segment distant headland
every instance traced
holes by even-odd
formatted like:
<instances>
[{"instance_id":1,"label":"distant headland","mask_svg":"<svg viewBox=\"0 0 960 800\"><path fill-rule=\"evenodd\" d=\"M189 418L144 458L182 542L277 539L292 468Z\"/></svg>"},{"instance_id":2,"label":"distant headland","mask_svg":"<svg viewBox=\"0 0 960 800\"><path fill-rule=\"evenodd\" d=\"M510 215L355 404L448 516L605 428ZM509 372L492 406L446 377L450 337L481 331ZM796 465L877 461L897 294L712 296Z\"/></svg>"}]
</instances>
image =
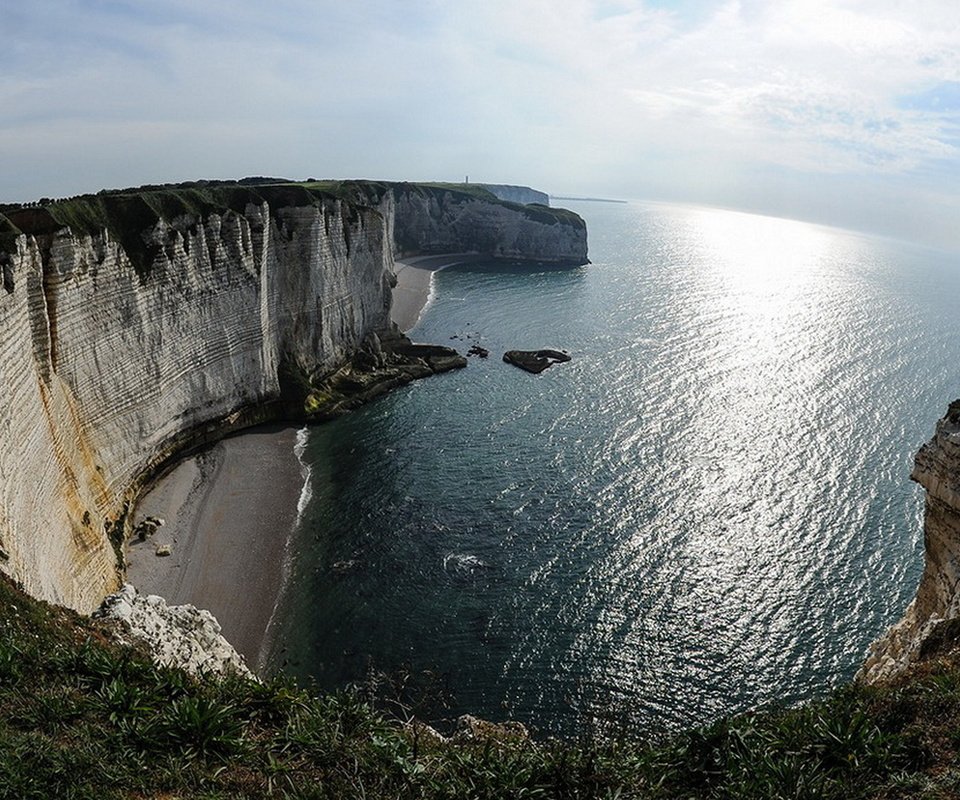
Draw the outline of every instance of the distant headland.
<instances>
[{"instance_id":1,"label":"distant headland","mask_svg":"<svg viewBox=\"0 0 960 800\"><path fill-rule=\"evenodd\" d=\"M569 201L588 202L596 202L622 204L626 204L629 202L625 200L607 198L585 197L564 196L552 195L549 197L553 200Z\"/></svg>"}]
</instances>

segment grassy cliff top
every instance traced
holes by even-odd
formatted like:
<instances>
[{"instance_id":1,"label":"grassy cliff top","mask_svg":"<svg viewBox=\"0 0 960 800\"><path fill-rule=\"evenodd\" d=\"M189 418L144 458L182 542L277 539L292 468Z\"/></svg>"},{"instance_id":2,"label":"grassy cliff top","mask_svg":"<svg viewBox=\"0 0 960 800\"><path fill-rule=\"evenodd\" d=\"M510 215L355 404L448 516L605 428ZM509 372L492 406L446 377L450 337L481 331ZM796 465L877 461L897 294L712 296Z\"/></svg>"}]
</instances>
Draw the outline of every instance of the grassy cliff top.
<instances>
[{"instance_id":1,"label":"grassy cliff top","mask_svg":"<svg viewBox=\"0 0 960 800\"><path fill-rule=\"evenodd\" d=\"M376 205L386 193L449 194L460 201L477 200L499 204L546 224L585 225L579 216L567 210L534 205L526 206L499 200L482 187L466 184L428 183L404 183L358 180L297 182L273 178L247 178L236 182L220 181L201 181L176 184L150 185L54 200L45 197L34 203L0 205L0 249L10 251L18 234L47 235L67 226L76 233L91 235L107 229L130 253L142 249L142 232L160 219L171 221L182 216L201 216L229 211L243 213L248 205L267 203L274 209L315 205L337 198L356 206Z\"/></svg>"},{"instance_id":2,"label":"grassy cliff top","mask_svg":"<svg viewBox=\"0 0 960 800\"><path fill-rule=\"evenodd\" d=\"M176 184L150 185L54 200L47 198L28 204L0 204L0 255L14 252L16 239L21 233L42 237L68 227L77 235L93 235L105 230L123 247L141 278L145 280L157 249L143 234L159 220L171 222L179 218L201 218L210 214L243 213L249 205L268 204L273 211L291 207L320 206L332 200L344 201L352 208L377 206L386 193L446 196L457 202L480 200L503 206L543 224L560 224L585 227L583 219L568 210L535 205L526 206L499 200L487 190L475 185L438 183L404 183L362 180L338 181L309 180L298 182L275 178L254 177L235 181L200 181Z\"/></svg>"},{"instance_id":3,"label":"grassy cliff top","mask_svg":"<svg viewBox=\"0 0 960 800\"><path fill-rule=\"evenodd\" d=\"M153 253L143 234L160 219L170 222L183 217L194 218L233 211L242 214L250 204L259 205L265 202L273 209L316 205L341 196L302 184L262 179L252 179L234 183L206 181L118 190L105 190L95 194L56 200L44 199L32 204L0 206L0 248L10 251L17 233L44 236L69 227L77 235L93 235L105 230L120 243L142 276L147 271Z\"/></svg>"},{"instance_id":4,"label":"grassy cliff top","mask_svg":"<svg viewBox=\"0 0 960 800\"><path fill-rule=\"evenodd\" d=\"M582 228L586 226L580 215L566 209L535 204L525 205L499 199L483 186L475 184L442 182L419 182L415 183L357 180L353 181L310 181L298 184L313 189L352 200L362 198L370 202L378 202L386 192L391 191L398 195L408 193L423 196L448 194L461 202L476 200L494 203L514 210L533 220L546 224L564 224Z\"/></svg>"},{"instance_id":5,"label":"grassy cliff top","mask_svg":"<svg viewBox=\"0 0 960 800\"><path fill-rule=\"evenodd\" d=\"M491 726L473 739L444 743L378 710L356 692L320 697L281 679L262 684L247 680L195 681L180 671L153 666L142 654L110 643L96 623L31 599L0 577L0 796L22 798L261 798L645 798L954 798L960 793L960 659L955 655L932 661L898 684L881 688L846 687L826 699L789 710L751 713L671 737L652 739L631 732L605 739L586 737L581 742L533 741Z\"/></svg>"}]
</instances>

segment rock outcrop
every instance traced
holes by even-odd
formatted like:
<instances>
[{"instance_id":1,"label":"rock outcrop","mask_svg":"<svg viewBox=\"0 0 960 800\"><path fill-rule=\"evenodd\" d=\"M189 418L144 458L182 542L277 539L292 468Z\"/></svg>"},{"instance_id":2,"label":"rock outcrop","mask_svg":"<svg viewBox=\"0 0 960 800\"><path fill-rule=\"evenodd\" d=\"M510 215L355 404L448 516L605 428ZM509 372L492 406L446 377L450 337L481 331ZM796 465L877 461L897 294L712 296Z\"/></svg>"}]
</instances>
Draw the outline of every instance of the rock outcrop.
<instances>
[{"instance_id":1,"label":"rock outcrop","mask_svg":"<svg viewBox=\"0 0 960 800\"><path fill-rule=\"evenodd\" d=\"M571 361L571 356L565 352L549 349L543 349L535 351L529 351L511 350L504 353L503 361L513 365L533 374L539 374L556 363L565 363Z\"/></svg>"},{"instance_id":2,"label":"rock outcrop","mask_svg":"<svg viewBox=\"0 0 960 800\"><path fill-rule=\"evenodd\" d=\"M296 184L258 179L232 184L204 183L109 192L44 205L0 208L0 398L5 409L0 418L0 569L37 597L89 613L122 582L122 543L128 534L127 509L147 480L176 454L257 422L305 414L304 399L354 360L375 333L394 334L389 318L395 236L428 248L481 249L494 255L561 261L585 260L586 237L582 219L561 210L537 209L529 213L512 205L409 184L337 183ZM411 353L412 371L425 374L455 365L452 355ZM386 361L380 366L399 369L396 385L411 377L411 370ZM345 376L347 383L363 370Z\"/></svg>"},{"instance_id":3,"label":"rock outcrop","mask_svg":"<svg viewBox=\"0 0 960 800\"><path fill-rule=\"evenodd\" d=\"M872 645L859 677L868 682L881 681L896 675L913 662L960 641L960 511L960 399L951 404L945 416L937 423L935 436L917 453L911 477L926 489L924 528L925 564L917 593L902 619Z\"/></svg>"},{"instance_id":4,"label":"rock outcrop","mask_svg":"<svg viewBox=\"0 0 960 800\"><path fill-rule=\"evenodd\" d=\"M132 585L126 583L119 591L106 597L93 616L111 625L113 636L119 643L143 646L157 665L179 668L197 677L206 675L254 677L242 658L220 633L220 625L210 612L190 605L169 606L159 595L140 595Z\"/></svg>"},{"instance_id":5,"label":"rock outcrop","mask_svg":"<svg viewBox=\"0 0 960 800\"><path fill-rule=\"evenodd\" d=\"M322 420L331 419L356 408L393 389L417 379L466 366L468 361L454 349L437 345L415 344L401 334L391 333L382 338L374 333L365 341L364 346L351 361L316 384L304 400L304 406L313 419Z\"/></svg>"}]
</instances>

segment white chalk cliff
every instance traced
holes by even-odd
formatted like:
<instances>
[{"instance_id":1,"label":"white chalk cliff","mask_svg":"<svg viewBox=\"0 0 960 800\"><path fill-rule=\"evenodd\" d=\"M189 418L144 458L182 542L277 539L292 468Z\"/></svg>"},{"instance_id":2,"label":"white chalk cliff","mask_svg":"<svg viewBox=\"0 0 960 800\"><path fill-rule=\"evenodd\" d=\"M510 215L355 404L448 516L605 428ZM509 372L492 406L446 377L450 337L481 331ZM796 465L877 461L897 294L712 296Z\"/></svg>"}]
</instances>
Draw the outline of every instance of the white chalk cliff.
<instances>
[{"instance_id":1,"label":"white chalk cliff","mask_svg":"<svg viewBox=\"0 0 960 800\"><path fill-rule=\"evenodd\" d=\"M550 206L548 194L527 187L507 184L493 184L486 183L478 185L490 192L499 199L514 203L527 204L537 204L545 206Z\"/></svg>"},{"instance_id":2,"label":"white chalk cliff","mask_svg":"<svg viewBox=\"0 0 960 800\"><path fill-rule=\"evenodd\" d=\"M4 208L0 223L0 400L0 569L37 597L89 613L121 585L122 572L118 556L126 530L126 511L147 478L174 453L236 428L284 415L284 376L321 376L345 362L371 332L387 329L393 274L394 192L380 184L365 197L354 187L335 193L272 186L153 190L92 196L45 207ZM469 198L473 212L503 225L502 238L484 238L490 253L535 257L539 247L551 261L568 248L568 261L586 260L584 224L531 222L515 208L497 207L484 212ZM443 246L477 247L440 234L452 221L443 210L465 205L449 193L404 216L405 224L433 231ZM414 219L416 213L440 214L440 221Z\"/></svg>"},{"instance_id":3,"label":"white chalk cliff","mask_svg":"<svg viewBox=\"0 0 960 800\"><path fill-rule=\"evenodd\" d=\"M507 203L493 203L474 196L438 191L414 190L394 192L396 205L394 238L399 252L408 253L436 252L441 253L472 251L489 254L505 259L534 257L541 262L565 265L587 263L587 244L585 228L575 223L580 218L561 209L550 209ZM571 218L566 225L566 214Z\"/></svg>"},{"instance_id":4,"label":"white chalk cliff","mask_svg":"<svg viewBox=\"0 0 960 800\"><path fill-rule=\"evenodd\" d=\"M220 625L211 613L191 605L168 605L163 598L155 595L140 595L131 584L125 584L119 591L108 596L93 616L115 627L114 638L121 643L143 645L157 665L182 669L194 676L231 676L254 677L241 656L221 634Z\"/></svg>"}]
</instances>

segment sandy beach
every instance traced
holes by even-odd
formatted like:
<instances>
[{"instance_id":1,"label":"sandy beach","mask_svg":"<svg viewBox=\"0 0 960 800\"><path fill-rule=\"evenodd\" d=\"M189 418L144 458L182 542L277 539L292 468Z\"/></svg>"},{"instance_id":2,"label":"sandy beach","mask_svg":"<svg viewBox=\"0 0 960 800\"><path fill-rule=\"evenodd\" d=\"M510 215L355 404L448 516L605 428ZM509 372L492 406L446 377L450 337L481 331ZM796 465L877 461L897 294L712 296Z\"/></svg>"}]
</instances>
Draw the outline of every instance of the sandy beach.
<instances>
[{"instance_id":1,"label":"sandy beach","mask_svg":"<svg viewBox=\"0 0 960 800\"><path fill-rule=\"evenodd\" d=\"M433 273L454 265L481 261L485 257L475 254L445 254L405 258L396 261L397 284L392 293L391 318L404 333L416 326L430 298Z\"/></svg>"},{"instance_id":2,"label":"sandy beach","mask_svg":"<svg viewBox=\"0 0 960 800\"><path fill-rule=\"evenodd\" d=\"M290 533L296 521L298 501L303 485L300 463L295 454L296 428L265 427L223 440L205 452L181 462L146 494L135 510L135 524L149 514L164 519L166 524L144 542L135 539L128 545L128 578L142 593L159 594L172 604L188 603L210 610L218 619L227 638L255 670L262 666L267 653L267 630L282 588L285 554ZM156 556L157 547L170 545L171 556Z\"/></svg>"}]
</instances>

